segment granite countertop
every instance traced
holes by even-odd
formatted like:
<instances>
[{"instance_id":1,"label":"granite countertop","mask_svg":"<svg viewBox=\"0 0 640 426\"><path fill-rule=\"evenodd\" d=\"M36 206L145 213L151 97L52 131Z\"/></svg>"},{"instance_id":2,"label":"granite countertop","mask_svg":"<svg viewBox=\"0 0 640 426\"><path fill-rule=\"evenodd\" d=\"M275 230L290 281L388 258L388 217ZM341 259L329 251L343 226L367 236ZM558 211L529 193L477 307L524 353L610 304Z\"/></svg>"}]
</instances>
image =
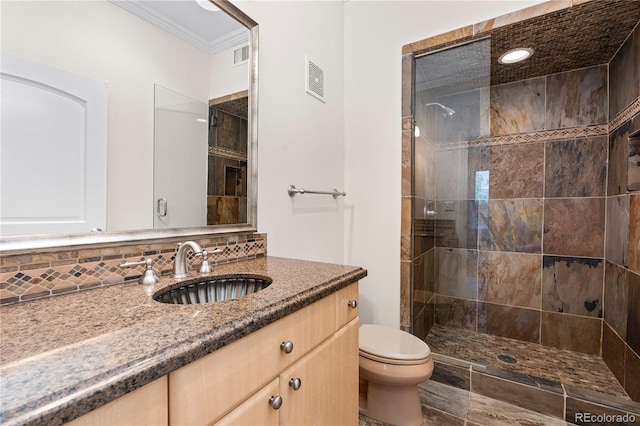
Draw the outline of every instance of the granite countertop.
<instances>
[{"instance_id":1,"label":"granite countertop","mask_svg":"<svg viewBox=\"0 0 640 426\"><path fill-rule=\"evenodd\" d=\"M356 267L272 257L260 258L215 266L211 276L242 273L267 276L274 280L269 287L241 299L200 305L172 305L154 301L150 295L177 282L166 276L151 289L133 282L0 307L0 423L4 425L57 425L73 419L177 369L366 276L366 270Z\"/></svg>"}]
</instances>

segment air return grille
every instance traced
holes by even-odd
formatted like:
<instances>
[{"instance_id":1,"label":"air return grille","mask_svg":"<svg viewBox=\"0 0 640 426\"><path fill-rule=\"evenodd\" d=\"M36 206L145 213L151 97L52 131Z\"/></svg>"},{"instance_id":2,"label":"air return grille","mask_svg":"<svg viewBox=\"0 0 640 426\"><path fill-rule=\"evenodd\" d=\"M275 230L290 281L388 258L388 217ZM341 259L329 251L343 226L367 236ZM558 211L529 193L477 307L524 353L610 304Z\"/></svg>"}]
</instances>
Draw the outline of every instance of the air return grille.
<instances>
[{"instance_id":1,"label":"air return grille","mask_svg":"<svg viewBox=\"0 0 640 426\"><path fill-rule=\"evenodd\" d=\"M242 64L243 63L247 61L249 57L249 45L242 47L234 50L234 65Z\"/></svg>"},{"instance_id":2,"label":"air return grille","mask_svg":"<svg viewBox=\"0 0 640 426\"><path fill-rule=\"evenodd\" d=\"M305 91L325 103L324 71L317 64L305 56Z\"/></svg>"}]
</instances>

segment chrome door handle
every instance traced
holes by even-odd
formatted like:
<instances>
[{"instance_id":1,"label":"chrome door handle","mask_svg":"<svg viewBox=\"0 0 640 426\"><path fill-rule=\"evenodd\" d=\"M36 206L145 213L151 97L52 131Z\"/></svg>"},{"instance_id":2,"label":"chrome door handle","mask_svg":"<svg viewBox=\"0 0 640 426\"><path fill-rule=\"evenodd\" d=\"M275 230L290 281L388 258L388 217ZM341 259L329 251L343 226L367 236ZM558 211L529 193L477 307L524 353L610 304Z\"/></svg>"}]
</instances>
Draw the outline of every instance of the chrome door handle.
<instances>
[{"instance_id":1,"label":"chrome door handle","mask_svg":"<svg viewBox=\"0 0 640 426\"><path fill-rule=\"evenodd\" d=\"M167 213L167 200L163 198L161 198L157 200L157 215L160 217L166 217Z\"/></svg>"},{"instance_id":2,"label":"chrome door handle","mask_svg":"<svg viewBox=\"0 0 640 426\"><path fill-rule=\"evenodd\" d=\"M282 405L283 400L281 396L277 395L278 396L271 396L269 400L269 404L274 410L278 410Z\"/></svg>"},{"instance_id":3,"label":"chrome door handle","mask_svg":"<svg viewBox=\"0 0 640 426\"><path fill-rule=\"evenodd\" d=\"M289 381L289 386L295 391L299 390L301 386L301 379L299 378L291 378Z\"/></svg>"},{"instance_id":4,"label":"chrome door handle","mask_svg":"<svg viewBox=\"0 0 640 426\"><path fill-rule=\"evenodd\" d=\"M293 351L293 342L289 341L287 341L281 343L280 348L284 353L289 354Z\"/></svg>"}]
</instances>

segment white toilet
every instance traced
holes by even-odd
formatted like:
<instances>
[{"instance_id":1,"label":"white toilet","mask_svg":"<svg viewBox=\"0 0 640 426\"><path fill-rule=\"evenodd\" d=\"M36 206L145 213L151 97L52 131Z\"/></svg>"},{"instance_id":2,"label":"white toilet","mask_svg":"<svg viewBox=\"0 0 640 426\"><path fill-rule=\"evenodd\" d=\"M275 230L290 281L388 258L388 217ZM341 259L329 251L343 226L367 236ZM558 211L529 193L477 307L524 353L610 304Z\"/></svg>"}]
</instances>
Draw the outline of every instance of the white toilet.
<instances>
[{"instance_id":1,"label":"white toilet","mask_svg":"<svg viewBox=\"0 0 640 426\"><path fill-rule=\"evenodd\" d=\"M394 328L379 325L365 324L359 327L360 413L373 419L398 426L418 426L424 423L417 385L429 379L434 367L430 349L426 343L411 334Z\"/></svg>"}]
</instances>

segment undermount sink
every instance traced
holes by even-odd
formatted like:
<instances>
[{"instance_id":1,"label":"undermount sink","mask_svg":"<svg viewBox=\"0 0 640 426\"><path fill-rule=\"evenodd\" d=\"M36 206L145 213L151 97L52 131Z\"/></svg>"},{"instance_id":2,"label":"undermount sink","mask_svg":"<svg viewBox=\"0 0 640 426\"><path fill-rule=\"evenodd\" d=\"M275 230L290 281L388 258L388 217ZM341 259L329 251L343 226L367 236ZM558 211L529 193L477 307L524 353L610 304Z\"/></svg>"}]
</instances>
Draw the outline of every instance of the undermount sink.
<instances>
[{"instance_id":1,"label":"undermount sink","mask_svg":"<svg viewBox=\"0 0 640 426\"><path fill-rule=\"evenodd\" d=\"M182 284L164 289L152 296L158 302L174 304L199 304L238 299L261 290L267 287L272 283L272 279L264 276L248 275L227 275L229 276L211 277L203 277L199 279L189 280Z\"/></svg>"}]
</instances>

